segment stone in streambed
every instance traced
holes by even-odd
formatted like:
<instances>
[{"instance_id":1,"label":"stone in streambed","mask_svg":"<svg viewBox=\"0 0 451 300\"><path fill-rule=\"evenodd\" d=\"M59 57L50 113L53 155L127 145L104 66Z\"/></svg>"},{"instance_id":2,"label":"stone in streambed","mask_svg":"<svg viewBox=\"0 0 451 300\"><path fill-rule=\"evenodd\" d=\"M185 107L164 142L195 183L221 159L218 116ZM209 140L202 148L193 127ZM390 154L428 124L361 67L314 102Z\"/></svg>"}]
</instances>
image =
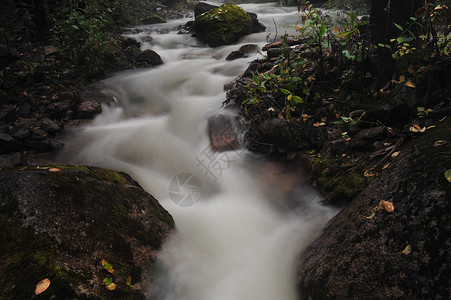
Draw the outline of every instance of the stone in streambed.
<instances>
[{"instance_id":1,"label":"stone in streambed","mask_svg":"<svg viewBox=\"0 0 451 300\"><path fill-rule=\"evenodd\" d=\"M238 41L242 37L252 32L252 19L243 9L231 3L221 5L220 7L208 11L196 17L193 27L193 29L197 37L205 42L211 47L215 47L223 45L231 44Z\"/></svg>"},{"instance_id":2,"label":"stone in streambed","mask_svg":"<svg viewBox=\"0 0 451 300\"><path fill-rule=\"evenodd\" d=\"M0 269L9 274L1 280L0 299L30 299L35 298L34 292L36 283L45 278L49 278L51 282L49 289L45 291L44 298L67 299L144 299L151 270L150 266L163 241L174 226L174 220L159 203L126 174L93 167L54 166L41 169L29 167L28 170L0 170L0 231ZM108 277L118 286L116 290L108 291L102 281ZM109 273L102 265L103 260L112 265L115 273ZM127 279L130 275L132 286L127 284Z\"/></svg>"}]
</instances>

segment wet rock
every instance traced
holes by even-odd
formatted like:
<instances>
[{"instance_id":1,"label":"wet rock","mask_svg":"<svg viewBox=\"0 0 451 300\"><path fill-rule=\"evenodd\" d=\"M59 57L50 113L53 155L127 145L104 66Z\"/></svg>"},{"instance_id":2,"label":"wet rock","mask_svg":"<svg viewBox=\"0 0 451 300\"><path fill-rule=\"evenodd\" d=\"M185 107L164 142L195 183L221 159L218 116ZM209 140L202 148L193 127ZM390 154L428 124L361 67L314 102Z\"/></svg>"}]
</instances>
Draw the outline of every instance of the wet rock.
<instances>
[{"instance_id":1,"label":"wet rock","mask_svg":"<svg viewBox=\"0 0 451 300\"><path fill-rule=\"evenodd\" d=\"M197 17L202 14L213 9L217 8L218 6L213 5L203 2L199 2L199 3L195 5L194 10L195 17Z\"/></svg>"},{"instance_id":2,"label":"wet rock","mask_svg":"<svg viewBox=\"0 0 451 300\"><path fill-rule=\"evenodd\" d=\"M248 44L241 46L238 50L244 54L248 54L253 53L257 51L257 47L259 47L255 44Z\"/></svg>"},{"instance_id":3,"label":"wet rock","mask_svg":"<svg viewBox=\"0 0 451 300\"><path fill-rule=\"evenodd\" d=\"M58 132L60 129L60 128L57 123L53 121L48 118L45 118L40 121L40 127L47 132L52 133Z\"/></svg>"},{"instance_id":4,"label":"wet rock","mask_svg":"<svg viewBox=\"0 0 451 300\"><path fill-rule=\"evenodd\" d=\"M23 119L19 121L18 121L11 130L10 133L13 138L18 139L24 139L30 136L32 127L35 123L38 120L34 119Z\"/></svg>"},{"instance_id":5,"label":"wet rock","mask_svg":"<svg viewBox=\"0 0 451 300\"><path fill-rule=\"evenodd\" d=\"M252 32L255 33L263 32L266 30L266 26L259 22L257 18L257 14L249 12L248 13L252 21Z\"/></svg>"},{"instance_id":6,"label":"wet rock","mask_svg":"<svg viewBox=\"0 0 451 300\"><path fill-rule=\"evenodd\" d=\"M1 155L0 158L0 169L11 169L17 167L17 166L26 165L22 156L20 152L16 152L5 155Z\"/></svg>"},{"instance_id":7,"label":"wet rock","mask_svg":"<svg viewBox=\"0 0 451 300\"><path fill-rule=\"evenodd\" d=\"M5 107L0 110L0 120L5 122L8 123L15 121L17 118L17 113L13 106L11 105Z\"/></svg>"},{"instance_id":8,"label":"wet rock","mask_svg":"<svg viewBox=\"0 0 451 300\"><path fill-rule=\"evenodd\" d=\"M99 89L98 89L96 85L94 85L85 88L79 92L79 96L80 102L90 101L94 101L103 104L111 105L115 104L116 101L114 97L105 93L104 93Z\"/></svg>"},{"instance_id":9,"label":"wet rock","mask_svg":"<svg viewBox=\"0 0 451 300\"><path fill-rule=\"evenodd\" d=\"M68 102L54 102L49 104L48 104L46 108L47 108L47 113L51 116L59 118L64 116L67 110L68 110L71 108L71 104Z\"/></svg>"},{"instance_id":10,"label":"wet rock","mask_svg":"<svg viewBox=\"0 0 451 300\"><path fill-rule=\"evenodd\" d=\"M362 147L375 141L375 140L383 138L384 135L386 131L385 127L381 126L377 127L376 127L363 130L359 131L351 140L349 145L351 148L355 148Z\"/></svg>"},{"instance_id":11,"label":"wet rock","mask_svg":"<svg viewBox=\"0 0 451 300\"><path fill-rule=\"evenodd\" d=\"M17 112L19 117L25 118L30 116L32 108L32 105L28 102L22 102L20 106L19 111Z\"/></svg>"},{"instance_id":12,"label":"wet rock","mask_svg":"<svg viewBox=\"0 0 451 300\"><path fill-rule=\"evenodd\" d=\"M223 45L231 44L237 41L242 37L252 32L252 21L249 15L241 8L231 3L226 3L219 7L197 16L194 22L193 29L197 37L205 42L211 47L215 47Z\"/></svg>"},{"instance_id":13,"label":"wet rock","mask_svg":"<svg viewBox=\"0 0 451 300\"><path fill-rule=\"evenodd\" d=\"M149 66L157 66L163 64L163 62L159 54L152 50L148 49L143 51L139 58L139 61Z\"/></svg>"},{"instance_id":14,"label":"wet rock","mask_svg":"<svg viewBox=\"0 0 451 300\"><path fill-rule=\"evenodd\" d=\"M143 294L148 291L150 267L163 241L174 226L173 219L158 202L127 175L103 169L87 167L55 166L51 169L9 170L0 170L0 224L1 236L0 269L8 271L8 276L3 278L0 299L30 299L35 297L34 293L36 283L45 278L49 278L51 282L49 289L45 291L45 298L66 299L96 298L103 299L144 299ZM113 291L106 290L103 279L109 277L118 287ZM109 273L102 265L103 260L112 265L115 273ZM129 276L133 288L126 283Z\"/></svg>"},{"instance_id":15,"label":"wet rock","mask_svg":"<svg viewBox=\"0 0 451 300\"><path fill-rule=\"evenodd\" d=\"M19 150L22 146L22 143L16 139L14 139L11 135L4 133L0 133L0 153L1 153Z\"/></svg>"},{"instance_id":16,"label":"wet rock","mask_svg":"<svg viewBox=\"0 0 451 300\"><path fill-rule=\"evenodd\" d=\"M238 148L240 144L238 136L242 131L242 127L240 123L236 120L236 116L231 116L223 114L218 114L213 116L208 119L208 128L212 150L220 152L233 150Z\"/></svg>"},{"instance_id":17,"label":"wet rock","mask_svg":"<svg viewBox=\"0 0 451 300\"><path fill-rule=\"evenodd\" d=\"M448 299L450 294L449 270L450 266L449 247L451 232L449 217L450 183L444 178L444 172L451 167L451 143L436 148L432 146L435 141L448 139L451 121L446 121L436 128L428 130L425 134L408 143L388 168L372 180L368 187L330 221L320 237L303 253L298 272L298 287L304 299ZM373 217L371 213L382 199L394 204L394 212L383 210L377 211Z\"/></svg>"},{"instance_id":18,"label":"wet rock","mask_svg":"<svg viewBox=\"0 0 451 300\"><path fill-rule=\"evenodd\" d=\"M267 54L268 58L276 58L282 55L283 53L283 49L279 48L271 48L267 50Z\"/></svg>"},{"instance_id":19,"label":"wet rock","mask_svg":"<svg viewBox=\"0 0 451 300\"><path fill-rule=\"evenodd\" d=\"M34 128L32 129L31 140L36 141L38 141L43 140L48 138L49 136L48 132L42 129L38 128Z\"/></svg>"},{"instance_id":20,"label":"wet rock","mask_svg":"<svg viewBox=\"0 0 451 300\"><path fill-rule=\"evenodd\" d=\"M234 51L230 53L225 59L225 60L230 61L237 59L242 58L245 56L244 53L243 53L239 51Z\"/></svg>"},{"instance_id":21,"label":"wet rock","mask_svg":"<svg viewBox=\"0 0 451 300\"><path fill-rule=\"evenodd\" d=\"M101 112L102 111L100 103L94 100L87 100L82 102L81 102L76 111L77 113L77 117L83 119L90 119Z\"/></svg>"}]
</instances>

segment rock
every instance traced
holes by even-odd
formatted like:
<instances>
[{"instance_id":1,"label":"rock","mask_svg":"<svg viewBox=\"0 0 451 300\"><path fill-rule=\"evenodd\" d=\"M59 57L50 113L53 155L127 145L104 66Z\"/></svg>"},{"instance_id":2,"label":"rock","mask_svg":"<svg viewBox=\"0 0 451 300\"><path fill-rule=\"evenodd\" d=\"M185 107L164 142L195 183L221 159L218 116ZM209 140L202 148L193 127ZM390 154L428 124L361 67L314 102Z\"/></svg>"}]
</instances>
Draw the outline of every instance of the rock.
<instances>
[{"instance_id":1,"label":"rock","mask_svg":"<svg viewBox=\"0 0 451 300\"><path fill-rule=\"evenodd\" d=\"M197 37L205 42L211 47L215 47L223 45L231 44L237 41L242 37L252 32L252 21L249 15L241 8L231 3L227 3L222 5L218 8L209 11L196 17L194 24L193 29Z\"/></svg>"},{"instance_id":2,"label":"rock","mask_svg":"<svg viewBox=\"0 0 451 300\"><path fill-rule=\"evenodd\" d=\"M0 133L0 153L4 153L6 150L6 152L19 150L22 146L22 143L19 141L15 139L10 135L5 133Z\"/></svg>"},{"instance_id":3,"label":"rock","mask_svg":"<svg viewBox=\"0 0 451 300\"><path fill-rule=\"evenodd\" d=\"M32 108L32 105L28 102L22 102L19 107L18 116L24 118L26 118L30 116Z\"/></svg>"},{"instance_id":4,"label":"rock","mask_svg":"<svg viewBox=\"0 0 451 300\"><path fill-rule=\"evenodd\" d=\"M218 6L212 5L204 2L200 2L195 5L194 10L195 17L197 17L204 13L216 8L218 8Z\"/></svg>"},{"instance_id":5,"label":"rock","mask_svg":"<svg viewBox=\"0 0 451 300\"><path fill-rule=\"evenodd\" d=\"M158 202L127 175L99 168L62 166L54 166L53 169L6 170L0 171L0 227L2 233L0 237L0 270L7 270L8 276L2 278L1 299L34 299L35 284L47 277L51 282L49 289L45 291L45 299L144 299L152 263L162 242L174 226L173 219ZM103 283L104 278L111 278L118 287L113 291L108 291ZM102 265L102 261L109 263L114 271L110 273ZM129 286L126 281L129 276L134 287Z\"/></svg>"},{"instance_id":6,"label":"rock","mask_svg":"<svg viewBox=\"0 0 451 300\"><path fill-rule=\"evenodd\" d=\"M257 18L257 14L249 12L248 13L252 21L252 32L255 33L263 32L266 30L266 26L259 22Z\"/></svg>"},{"instance_id":7,"label":"rock","mask_svg":"<svg viewBox=\"0 0 451 300\"><path fill-rule=\"evenodd\" d=\"M46 56L55 54L59 53L59 49L56 47L52 45L48 45L50 46L44 46L45 56L46 54Z\"/></svg>"},{"instance_id":8,"label":"rock","mask_svg":"<svg viewBox=\"0 0 451 300\"><path fill-rule=\"evenodd\" d=\"M163 62L161 58L155 51L148 49L142 52L139 58L139 62L143 63L148 66L157 66L163 64Z\"/></svg>"},{"instance_id":9,"label":"rock","mask_svg":"<svg viewBox=\"0 0 451 300\"><path fill-rule=\"evenodd\" d=\"M385 127L381 126L371 128L359 131L351 140L349 146L352 148L356 148L364 146L370 143L382 138L385 132Z\"/></svg>"},{"instance_id":10,"label":"rock","mask_svg":"<svg viewBox=\"0 0 451 300\"><path fill-rule=\"evenodd\" d=\"M283 49L281 48L271 48L267 50L267 54L268 58L276 58L282 55L283 53Z\"/></svg>"},{"instance_id":11,"label":"rock","mask_svg":"<svg viewBox=\"0 0 451 300\"><path fill-rule=\"evenodd\" d=\"M30 136L32 127L37 120L35 119L23 119L19 121L15 124L15 126L11 129L10 133L13 138L18 139L24 139Z\"/></svg>"},{"instance_id":12,"label":"rock","mask_svg":"<svg viewBox=\"0 0 451 300\"><path fill-rule=\"evenodd\" d=\"M152 15L147 17L142 20L141 23L145 25L157 24L162 23L166 23L166 20L162 17L156 14L154 14Z\"/></svg>"},{"instance_id":13,"label":"rock","mask_svg":"<svg viewBox=\"0 0 451 300\"><path fill-rule=\"evenodd\" d=\"M70 109L71 108L71 104L68 102L55 102L47 105L47 113L52 116L55 117L62 117L65 115L66 111Z\"/></svg>"},{"instance_id":14,"label":"rock","mask_svg":"<svg viewBox=\"0 0 451 300\"><path fill-rule=\"evenodd\" d=\"M245 44L239 48L239 51L243 53L244 54L248 54L253 53L257 51L257 47L259 47L255 44Z\"/></svg>"},{"instance_id":15,"label":"rock","mask_svg":"<svg viewBox=\"0 0 451 300\"><path fill-rule=\"evenodd\" d=\"M92 86L87 87L80 91L79 94L80 102L91 101L97 102L103 104L111 105L116 103L116 101L114 97L105 93L102 92L96 85L92 85Z\"/></svg>"},{"instance_id":16,"label":"rock","mask_svg":"<svg viewBox=\"0 0 451 300\"><path fill-rule=\"evenodd\" d=\"M225 60L230 61L237 59L242 58L245 56L244 53L243 53L239 51L234 51L230 53L225 59Z\"/></svg>"},{"instance_id":17,"label":"rock","mask_svg":"<svg viewBox=\"0 0 451 300\"><path fill-rule=\"evenodd\" d=\"M448 299L451 292L449 277L450 263L449 249L451 232L451 226L449 220L450 184L444 177L445 171L451 167L451 143L433 148L434 141L448 139L451 120L442 122L438 127L426 131L423 136L415 138L404 147L388 168L372 180L368 187L328 223L322 234L302 255L298 272L298 287L303 299ZM394 211L379 210L371 218L371 213L381 200L390 201L394 206Z\"/></svg>"},{"instance_id":18,"label":"rock","mask_svg":"<svg viewBox=\"0 0 451 300\"><path fill-rule=\"evenodd\" d=\"M81 103L77 108L77 117L83 119L90 119L101 112L102 111L100 103L94 100L88 100L81 102Z\"/></svg>"},{"instance_id":19,"label":"rock","mask_svg":"<svg viewBox=\"0 0 451 300\"><path fill-rule=\"evenodd\" d=\"M231 116L223 114L218 114L213 116L208 119L208 128L212 150L216 152L227 151L234 150L238 148L240 144L238 136L242 131L241 124L236 120L236 116Z\"/></svg>"},{"instance_id":20,"label":"rock","mask_svg":"<svg viewBox=\"0 0 451 300\"><path fill-rule=\"evenodd\" d=\"M49 133L54 133L59 131L60 129L60 128L57 123L53 121L48 118L43 118L40 123L40 127L44 130Z\"/></svg>"}]
</instances>

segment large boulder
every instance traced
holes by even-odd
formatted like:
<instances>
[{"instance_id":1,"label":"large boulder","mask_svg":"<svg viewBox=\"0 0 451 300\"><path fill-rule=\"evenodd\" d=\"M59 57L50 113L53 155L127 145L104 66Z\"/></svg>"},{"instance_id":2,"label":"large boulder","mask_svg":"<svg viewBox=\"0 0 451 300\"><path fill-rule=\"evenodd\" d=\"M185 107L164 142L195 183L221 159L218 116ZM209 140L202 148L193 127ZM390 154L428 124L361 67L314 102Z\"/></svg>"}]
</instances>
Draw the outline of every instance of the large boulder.
<instances>
[{"instance_id":1,"label":"large boulder","mask_svg":"<svg viewBox=\"0 0 451 300\"><path fill-rule=\"evenodd\" d=\"M0 261L0 299L35 299L35 286L43 279L51 280L49 288L39 296L48 299L142 299L151 271L151 264L164 239L174 226L173 219L159 203L126 174L98 168L86 167L56 166L52 167L30 168L28 170L12 170L0 172Z\"/></svg>"},{"instance_id":2,"label":"large boulder","mask_svg":"<svg viewBox=\"0 0 451 300\"><path fill-rule=\"evenodd\" d=\"M330 221L320 237L303 253L298 272L298 286L303 299L447 299L451 293L449 246L450 248L451 226L449 217L451 198L451 184L444 175L447 170L451 169L451 120L441 122L436 128L428 129L421 137L415 137L404 147L385 170L372 181L366 189ZM393 203L394 209L380 209L379 203L383 200Z\"/></svg>"},{"instance_id":3,"label":"large boulder","mask_svg":"<svg viewBox=\"0 0 451 300\"><path fill-rule=\"evenodd\" d=\"M210 46L214 47L224 45L231 44L237 41L242 37L252 32L253 28L252 20L248 13L247 13L241 8L231 3L226 3L217 8L212 9L196 17L194 22L193 29L197 37L202 40Z\"/></svg>"}]
</instances>

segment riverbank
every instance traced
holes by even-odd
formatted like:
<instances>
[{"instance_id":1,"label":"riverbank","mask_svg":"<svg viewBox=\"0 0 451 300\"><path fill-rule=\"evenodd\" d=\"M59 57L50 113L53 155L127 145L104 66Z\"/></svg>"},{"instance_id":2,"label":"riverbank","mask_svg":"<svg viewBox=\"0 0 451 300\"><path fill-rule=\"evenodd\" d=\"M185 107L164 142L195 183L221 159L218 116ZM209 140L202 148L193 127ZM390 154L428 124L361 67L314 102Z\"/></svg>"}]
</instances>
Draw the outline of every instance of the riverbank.
<instances>
[{"instance_id":1,"label":"riverbank","mask_svg":"<svg viewBox=\"0 0 451 300\"><path fill-rule=\"evenodd\" d=\"M51 154L61 149L62 145L58 140L69 130L87 124L96 115L101 112L101 103L111 103L115 100L88 88L89 85L123 70L157 66L163 63L158 54L151 50L141 51L137 42L123 37L124 26L131 25L135 22L155 22L150 16L160 16L157 22L182 17L190 13L185 2L174 3L170 6L153 1L141 2L139 13L131 14L124 9L118 16L114 15L115 11L120 12L120 1L109 7L111 14L107 15L95 6L85 9L81 3L75 2L68 6L61 4L63 8L59 12L57 7L46 6L46 19L52 17L52 21L47 22L46 28L39 30L33 20L19 19L20 25L8 22L9 18L2 18L0 38L0 168L23 167L41 162L51 162ZM20 8L10 4L3 9L3 13L36 15L32 7Z\"/></svg>"}]
</instances>

